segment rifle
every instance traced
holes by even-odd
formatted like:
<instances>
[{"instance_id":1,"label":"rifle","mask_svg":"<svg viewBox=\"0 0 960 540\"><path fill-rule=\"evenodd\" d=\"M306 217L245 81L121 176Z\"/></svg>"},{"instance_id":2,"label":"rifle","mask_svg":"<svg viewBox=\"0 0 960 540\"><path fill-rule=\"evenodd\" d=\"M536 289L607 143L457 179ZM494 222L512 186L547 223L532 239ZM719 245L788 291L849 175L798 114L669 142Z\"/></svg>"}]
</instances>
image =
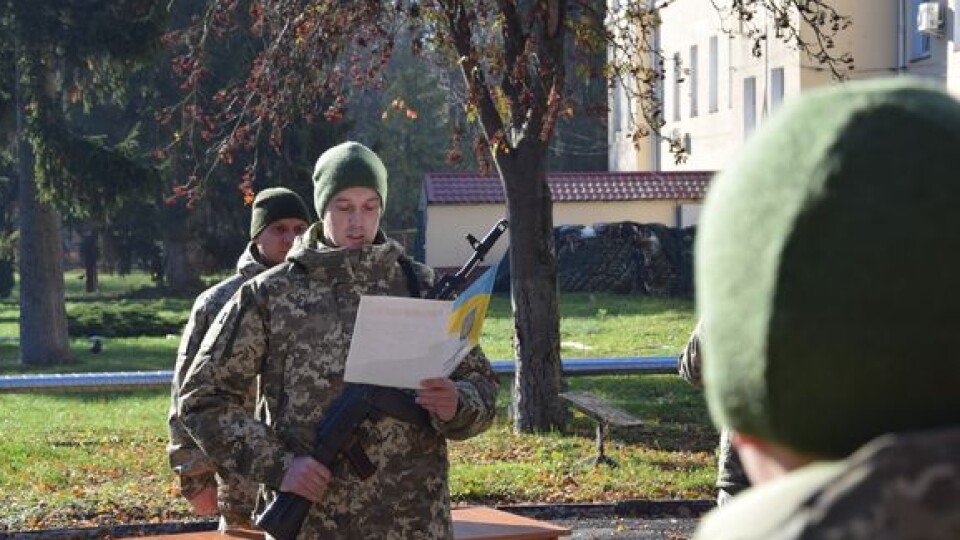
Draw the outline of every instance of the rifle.
<instances>
[{"instance_id":1,"label":"rifle","mask_svg":"<svg viewBox=\"0 0 960 540\"><path fill-rule=\"evenodd\" d=\"M330 469L341 455L347 458L355 473L362 479L369 478L376 470L355 435L357 429L367 418L376 421L386 415L410 423L422 426L430 426L429 414L414 401L414 396L399 389L368 384L346 383L343 391L331 404L315 430L314 446L311 456ZM257 526L279 540L295 540L312 505L310 501L294 493L280 492L257 519ZM454 275L446 275L436 282L426 296L431 299L450 299L465 283L467 278L507 228L508 221L501 218L480 242L470 234L465 235L473 250L472 256Z\"/></svg>"}]
</instances>

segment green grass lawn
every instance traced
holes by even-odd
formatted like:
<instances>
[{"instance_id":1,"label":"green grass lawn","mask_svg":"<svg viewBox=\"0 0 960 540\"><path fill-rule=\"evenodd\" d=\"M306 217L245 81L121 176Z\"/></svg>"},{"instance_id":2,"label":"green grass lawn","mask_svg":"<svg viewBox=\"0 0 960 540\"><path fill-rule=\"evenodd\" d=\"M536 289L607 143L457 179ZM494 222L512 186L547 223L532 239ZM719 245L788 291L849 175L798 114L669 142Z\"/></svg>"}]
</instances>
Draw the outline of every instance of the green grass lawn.
<instances>
[{"instance_id":1,"label":"green grass lawn","mask_svg":"<svg viewBox=\"0 0 960 540\"><path fill-rule=\"evenodd\" d=\"M456 504L498 504L548 502L604 502L627 499L711 498L713 494L715 433L708 419L701 394L676 375L569 377L570 388L599 394L643 420L639 427L611 432L606 452L620 463L620 468L594 467L580 463L595 454L593 423L575 414L565 433L534 435L513 433L507 413L511 381L506 377L498 400L502 413L491 431L468 441L451 443L451 494ZM188 507L178 496L176 480L167 467L165 450L168 391L158 390L128 393L26 395L0 394L0 503L0 530L188 519ZM561 296L563 356L568 357L672 355L680 349L693 325L692 302L631 296L572 294ZM74 363L41 369L19 366L15 342L0 342L0 373L112 371L172 369L178 338L111 338L100 355L89 354L85 338L73 341ZM510 359L512 326L508 298L496 297L480 339L490 359ZM150 283L130 277L125 286L104 275L104 292L91 296L69 287L70 302L152 302L157 299L136 300ZM0 302L0 336L16 336L18 307L16 300ZM182 311L189 311L190 300L182 299Z\"/></svg>"}]
</instances>

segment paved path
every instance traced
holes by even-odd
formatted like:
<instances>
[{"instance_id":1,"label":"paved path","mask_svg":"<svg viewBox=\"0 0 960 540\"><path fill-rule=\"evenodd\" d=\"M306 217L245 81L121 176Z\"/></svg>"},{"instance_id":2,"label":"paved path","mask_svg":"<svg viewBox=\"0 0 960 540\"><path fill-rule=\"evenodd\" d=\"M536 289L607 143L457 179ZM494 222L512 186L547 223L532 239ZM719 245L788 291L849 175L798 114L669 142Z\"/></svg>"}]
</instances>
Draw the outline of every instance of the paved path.
<instances>
[{"instance_id":1,"label":"paved path","mask_svg":"<svg viewBox=\"0 0 960 540\"><path fill-rule=\"evenodd\" d=\"M593 519L558 520L550 522L572 529L573 533L568 538L576 540L601 539L632 540L683 540L691 538L697 523L697 519L691 518L659 518L655 519L617 518L592 518Z\"/></svg>"},{"instance_id":2,"label":"paved path","mask_svg":"<svg viewBox=\"0 0 960 540\"><path fill-rule=\"evenodd\" d=\"M502 506L501 510L558 524L570 529L572 533L568 538L574 540L602 539L617 540L685 540L691 538L699 517L713 506L713 501L703 500L632 500L606 504L532 505ZM97 540L109 537L118 538L208 530L215 528L217 523L210 521L191 521L154 524L133 524L99 528L70 528L23 532L0 532L0 540Z\"/></svg>"},{"instance_id":3,"label":"paved path","mask_svg":"<svg viewBox=\"0 0 960 540\"><path fill-rule=\"evenodd\" d=\"M585 518L580 519L548 520L572 530L572 535L563 539L580 540L685 540L691 537L697 522L696 518L653 518L649 519L629 518ZM211 528L206 525L200 529L179 524L170 523L165 526L141 527L134 526L118 527L111 531L93 528L61 529L43 531L17 532L0 532L0 538L7 540L95 540L109 537L120 538L138 536L146 534L170 534Z\"/></svg>"}]
</instances>

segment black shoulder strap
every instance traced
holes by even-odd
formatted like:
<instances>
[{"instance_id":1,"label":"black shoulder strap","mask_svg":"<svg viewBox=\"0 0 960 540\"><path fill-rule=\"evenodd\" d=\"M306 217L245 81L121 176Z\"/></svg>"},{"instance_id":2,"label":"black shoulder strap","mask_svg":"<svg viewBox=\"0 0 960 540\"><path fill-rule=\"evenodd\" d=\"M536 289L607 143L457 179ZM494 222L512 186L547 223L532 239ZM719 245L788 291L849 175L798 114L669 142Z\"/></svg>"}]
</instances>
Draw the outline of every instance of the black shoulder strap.
<instances>
[{"instance_id":1,"label":"black shoulder strap","mask_svg":"<svg viewBox=\"0 0 960 540\"><path fill-rule=\"evenodd\" d=\"M398 258L398 262L402 269L405 275L409 292L411 297L417 298L421 298L421 288L419 279L411 261L407 256L402 255Z\"/></svg>"}]
</instances>

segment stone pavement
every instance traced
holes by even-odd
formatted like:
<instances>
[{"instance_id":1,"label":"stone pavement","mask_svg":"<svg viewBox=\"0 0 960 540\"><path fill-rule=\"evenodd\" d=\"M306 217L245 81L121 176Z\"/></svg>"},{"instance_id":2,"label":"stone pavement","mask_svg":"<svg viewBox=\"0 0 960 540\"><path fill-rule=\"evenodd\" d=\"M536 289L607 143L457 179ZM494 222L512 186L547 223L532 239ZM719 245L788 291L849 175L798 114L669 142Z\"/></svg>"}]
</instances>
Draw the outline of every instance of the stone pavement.
<instances>
[{"instance_id":1,"label":"stone pavement","mask_svg":"<svg viewBox=\"0 0 960 540\"><path fill-rule=\"evenodd\" d=\"M631 500L605 504L529 505L498 507L503 510L551 522L571 529L573 534L569 538L577 540L600 539L623 540L685 540L691 537L700 517L715 506L713 500Z\"/></svg>"},{"instance_id":2,"label":"stone pavement","mask_svg":"<svg viewBox=\"0 0 960 540\"><path fill-rule=\"evenodd\" d=\"M550 520L550 522L571 529L573 533L563 539L580 540L685 540L691 538L697 522L697 518L584 518L580 519ZM9 540L85 540L109 538L124 538L140 536L147 534L172 534L213 528L216 524L188 527L183 524L169 523L160 527L156 526L150 527L124 526L109 529L99 528L84 528L21 532L0 532L0 537Z\"/></svg>"},{"instance_id":3,"label":"stone pavement","mask_svg":"<svg viewBox=\"0 0 960 540\"><path fill-rule=\"evenodd\" d=\"M699 517L715 506L711 500L632 500L614 503L498 506L498 509L524 516L552 522L572 530L571 536L565 538L577 540L600 539L627 540L684 540L691 537ZM7 540L80 540L130 537L200 531L216 528L216 521L202 521L117 525L110 527L71 528L17 532L0 532L0 538Z\"/></svg>"},{"instance_id":4,"label":"stone pavement","mask_svg":"<svg viewBox=\"0 0 960 540\"><path fill-rule=\"evenodd\" d=\"M694 518L655 518L651 519L631 518L588 518L571 520L553 520L549 522L572 529L572 534L568 538L576 540L592 540L596 539L615 540L685 540L691 538L698 520Z\"/></svg>"}]
</instances>

